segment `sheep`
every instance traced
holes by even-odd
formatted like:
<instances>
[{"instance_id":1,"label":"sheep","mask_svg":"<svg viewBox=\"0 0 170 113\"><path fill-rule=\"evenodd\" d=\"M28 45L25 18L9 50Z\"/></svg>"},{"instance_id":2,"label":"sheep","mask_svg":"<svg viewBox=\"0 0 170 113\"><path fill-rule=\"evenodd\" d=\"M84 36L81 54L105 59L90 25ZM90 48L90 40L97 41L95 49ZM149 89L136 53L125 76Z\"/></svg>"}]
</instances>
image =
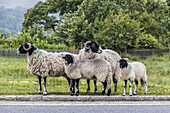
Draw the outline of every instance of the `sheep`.
<instances>
[{"instance_id":1,"label":"sheep","mask_svg":"<svg viewBox=\"0 0 170 113\"><path fill-rule=\"evenodd\" d=\"M75 59L73 55L68 54L62 59L65 59L65 72L67 75L72 81L72 91L71 96L75 95L74 94L74 86L76 82L77 93L76 91L76 96L80 95L79 94L79 79L96 79L103 83L103 88L102 95L106 94L105 93L106 85L108 90L108 91L107 95L109 96L111 92L112 78L112 72L110 63L105 60L100 59L86 60L79 60Z\"/></svg>"},{"instance_id":2,"label":"sheep","mask_svg":"<svg viewBox=\"0 0 170 113\"><path fill-rule=\"evenodd\" d=\"M108 49L102 50L100 46L94 41L86 41L88 42L84 43L84 48L80 50L78 56L80 60L95 59L102 59L106 60L111 64L113 76L113 81L115 86L114 91L115 93L117 90L117 83L120 79L121 73L119 66L119 63L117 61L121 59L120 55L119 57L119 54L112 50ZM88 87L87 91L88 90L90 89L89 86L90 87L88 83Z\"/></svg>"},{"instance_id":3,"label":"sheep","mask_svg":"<svg viewBox=\"0 0 170 113\"><path fill-rule=\"evenodd\" d=\"M129 63L129 60L127 59L121 59L118 61L120 64L122 78L124 81L124 89L123 96L127 95L126 94L126 90L127 80L130 80L129 87L129 95L132 96L132 85L134 80L135 82L135 89L133 95L136 95L137 93L138 84L138 80L142 81L141 82L141 86L144 87L145 85L145 93L143 94L147 94L147 79L146 68L143 63L139 62L135 62Z\"/></svg>"},{"instance_id":4,"label":"sheep","mask_svg":"<svg viewBox=\"0 0 170 113\"><path fill-rule=\"evenodd\" d=\"M44 90L43 94L46 95L47 95L46 85L46 81L47 77L55 77L64 76L67 80L69 85L69 90L71 90L70 88L71 88L70 84L70 80L67 76L64 71L64 59L63 61L62 57L70 53L65 52L59 53L51 53L44 50L41 50L37 48L36 47L31 45L30 43L26 43L18 48L17 51L18 54L27 54L28 65L27 66L30 71L30 73L38 77L39 83L39 87L38 94L40 94L42 90L41 85L41 78L43 78L43 82Z\"/></svg>"}]
</instances>

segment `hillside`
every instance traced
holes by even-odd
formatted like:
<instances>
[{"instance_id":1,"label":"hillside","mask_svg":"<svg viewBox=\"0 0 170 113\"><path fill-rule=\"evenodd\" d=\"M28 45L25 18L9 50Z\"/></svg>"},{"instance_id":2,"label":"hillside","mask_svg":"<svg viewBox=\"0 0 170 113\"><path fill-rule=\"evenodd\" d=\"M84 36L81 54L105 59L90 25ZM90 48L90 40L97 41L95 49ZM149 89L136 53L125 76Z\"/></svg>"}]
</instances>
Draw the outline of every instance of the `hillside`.
<instances>
[{"instance_id":1,"label":"hillside","mask_svg":"<svg viewBox=\"0 0 170 113\"><path fill-rule=\"evenodd\" d=\"M10 32L13 34L18 34L18 30L20 32L22 29L22 24L24 20L24 14L28 11L26 10L32 7L39 1L46 1L44 0L7 0L9 1L0 0L0 33L5 34L6 34L7 38L9 36Z\"/></svg>"}]
</instances>

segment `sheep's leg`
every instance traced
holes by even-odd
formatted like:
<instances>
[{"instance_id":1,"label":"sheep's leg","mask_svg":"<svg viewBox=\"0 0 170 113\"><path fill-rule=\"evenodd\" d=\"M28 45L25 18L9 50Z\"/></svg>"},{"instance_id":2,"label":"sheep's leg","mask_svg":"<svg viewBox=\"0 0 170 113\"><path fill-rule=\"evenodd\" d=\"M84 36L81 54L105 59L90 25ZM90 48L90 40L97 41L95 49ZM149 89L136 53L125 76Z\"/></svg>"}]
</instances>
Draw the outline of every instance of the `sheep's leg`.
<instances>
[{"instance_id":1,"label":"sheep's leg","mask_svg":"<svg viewBox=\"0 0 170 113\"><path fill-rule=\"evenodd\" d=\"M42 90L41 83L41 76L38 76L39 86L38 94L40 94Z\"/></svg>"},{"instance_id":2,"label":"sheep's leg","mask_svg":"<svg viewBox=\"0 0 170 113\"><path fill-rule=\"evenodd\" d=\"M94 93L97 93L98 91L96 83L97 83L97 80L93 80L95 88Z\"/></svg>"},{"instance_id":3,"label":"sheep's leg","mask_svg":"<svg viewBox=\"0 0 170 113\"><path fill-rule=\"evenodd\" d=\"M47 77L45 77L43 78L43 82L44 90L43 95L47 95L46 85L46 81Z\"/></svg>"},{"instance_id":4,"label":"sheep's leg","mask_svg":"<svg viewBox=\"0 0 170 113\"><path fill-rule=\"evenodd\" d=\"M137 94L138 84L138 80L135 80L135 89L133 95L136 95Z\"/></svg>"},{"instance_id":5,"label":"sheep's leg","mask_svg":"<svg viewBox=\"0 0 170 113\"><path fill-rule=\"evenodd\" d=\"M73 96L75 91L75 87L74 89L75 84L75 80L73 78L72 80L72 89L71 96Z\"/></svg>"},{"instance_id":6,"label":"sheep's leg","mask_svg":"<svg viewBox=\"0 0 170 113\"><path fill-rule=\"evenodd\" d=\"M105 93L106 87L107 86L107 82L106 81L101 83L103 84L102 95L106 94Z\"/></svg>"},{"instance_id":7,"label":"sheep's leg","mask_svg":"<svg viewBox=\"0 0 170 113\"><path fill-rule=\"evenodd\" d=\"M90 91L90 79L87 79L87 83L88 87L86 93L89 93Z\"/></svg>"},{"instance_id":8,"label":"sheep's leg","mask_svg":"<svg viewBox=\"0 0 170 113\"><path fill-rule=\"evenodd\" d=\"M147 94L147 82L145 82L145 93L143 94Z\"/></svg>"},{"instance_id":9,"label":"sheep's leg","mask_svg":"<svg viewBox=\"0 0 170 113\"><path fill-rule=\"evenodd\" d=\"M69 77L66 77L68 83L69 89L68 93L69 92L73 91L72 90L71 83L71 81Z\"/></svg>"},{"instance_id":10,"label":"sheep's leg","mask_svg":"<svg viewBox=\"0 0 170 113\"><path fill-rule=\"evenodd\" d=\"M76 82L76 88L77 92L76 90L76 96L80 95L79 94L79 79L77 79Z\"/></svg>"},{"instance_id":11,"label":"sheep's leg","mask_svg":"<svg viewBox=\"0 0 170 113\"><path fill-rule=\"evenodd\" d=\"M132 88L133 80L130 80L129 87L129 96L132 96Z\"/></svg>"},{"instance_id":12,"label":"sheep's leg","mask_svg":"<svg viewBox=\"0 0 170 113\"><path fill-rule=\"evenodd\" d=\"M126 92L127 80L124 80L124 91L123 96L127 95L126 94Z\"/></svg>"},{"instance_id":13,"label":"sheep's leg","mask_svg":"<svg viewBox=\"0 0 170 113\"><path fill-rule=\"evenodd\" d=\"M114 84L115 88L114 86L114 92L117 92L117 81L115 81Z\"/></svg>"}]
</instances>

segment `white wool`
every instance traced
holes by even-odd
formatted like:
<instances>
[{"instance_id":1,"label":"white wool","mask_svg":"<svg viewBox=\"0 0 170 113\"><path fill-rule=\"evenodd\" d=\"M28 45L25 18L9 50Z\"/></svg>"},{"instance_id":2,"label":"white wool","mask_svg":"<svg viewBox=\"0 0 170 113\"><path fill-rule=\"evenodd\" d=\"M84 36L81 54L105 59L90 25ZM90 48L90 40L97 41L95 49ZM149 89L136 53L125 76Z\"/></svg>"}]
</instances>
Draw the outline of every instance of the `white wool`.
<instances>
[{"instance_id":1,"label":"white wool","mask_svg":"<svg viewBox=\"0 0 170 113\"><path fill-rule=\"evenodd\" d=\"M107 88L110 89L112 84L112 72L111 68L110 63L105 60L99 59L95 59L93 60L82 61L80 60L74 60L74 63L67 65L65 65L65 71L67 75L70 79L93 79L94 76L97 77L95 78L101 82L105 82L106 79L107 83Z\"/></svg>"},{"instance_id":2,"label":"white wool","mask_svg":"<svg viewBox=\"0 0 170 113\"><path fill-rule=\"evenodd\" d=\"M112 50L108 49L102 50L102 53L101 54L97 53L94 53L89 50L89 52L87 52L86 53L85 48L79 51L79 55L78 55L80 60L96 59L102 59L106 60L111 64L113 76L114 80L119 81L121 74L118 61L122 58L120 57L119 54Z\"/></svg>"},{"instance_id":3,"label":"white wool","mask_svg":"<svg viewBox=\"0 0 170 113\"><path fill-rule=\"evenodd\" d=\"M31 73L36 76L46 77L50 76L53 77L66 76L64 70L64 63L65 63L64 59L61 58L67 54L71 54L66 52L59 53L55 53L49 52L42 50L36 49L38 50L33 51L32 55L27 55L28 62L28 66L27 66Z\"/></svg>"},{"instance_id":4,"label":"white wool","mask_svg":"<svg viewBox=\"0 0 170 113\"><path fill-rule=\"evenodd\" d=\"M134 80L132 81L137 80L141 80L142 78L143 81L147 81L146 68L141 62L134 62L132 63L128 63L128 67L126 68L121 69L122 71L121 70L122 74L122 79L125 80Z\"/></svg>"}]
</instances>

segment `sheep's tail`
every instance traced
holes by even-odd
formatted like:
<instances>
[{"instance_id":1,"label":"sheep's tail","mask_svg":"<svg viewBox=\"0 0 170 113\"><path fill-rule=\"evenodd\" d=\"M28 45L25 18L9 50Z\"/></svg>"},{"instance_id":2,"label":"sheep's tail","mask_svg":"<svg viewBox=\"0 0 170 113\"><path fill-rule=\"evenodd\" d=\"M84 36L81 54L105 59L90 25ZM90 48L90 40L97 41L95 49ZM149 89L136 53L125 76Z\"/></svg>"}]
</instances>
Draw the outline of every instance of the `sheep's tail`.
<instances>
[{"instance_id":1,"label":"sheep's tail","mask_svg":"<svg viewBox=\"0 0 170 113\"><path fill-rule=\"evenodd\" d=\"M145 85L145 83L141 78L140 82L142 87L146 86Z\"/></svg>"},{"instance_id":2,"label":"sheep's tail","mask_svg":"<svg viewBox=\"0 0 170 113\"><path fill-rule=\"evenodd\" d=\"M108 75L106 79L107 85L107 89L110 89L112 85L112 77L113 79L112 74L113 76L111 66L109 62L109 64Z\"/></svg>"},{"instance_id":3,"label":"sheep's tail","mask_svg":"<svg viewBox=\"0 0 170 113\"><path fill-rule=\"evenodd\" d=\"M121 74L121 70L119 66L119 64L116 60L116 65L114 74L113 78L113 82L118 82L120 80Z\"/></svg>"},{"instance_id":4,"label":"sheep's tail","mask_svg":"<svg viewBox=\"0 0 170 113\"><path fill-rule=\"evenodd\" d=\"M146 87L144 86L148 84L146 84L147 82L147 76L146 72L146 68L142 63L144 70L144 75L141 79L140 82L142 87Z\"/></svg>"}]
</instances>

